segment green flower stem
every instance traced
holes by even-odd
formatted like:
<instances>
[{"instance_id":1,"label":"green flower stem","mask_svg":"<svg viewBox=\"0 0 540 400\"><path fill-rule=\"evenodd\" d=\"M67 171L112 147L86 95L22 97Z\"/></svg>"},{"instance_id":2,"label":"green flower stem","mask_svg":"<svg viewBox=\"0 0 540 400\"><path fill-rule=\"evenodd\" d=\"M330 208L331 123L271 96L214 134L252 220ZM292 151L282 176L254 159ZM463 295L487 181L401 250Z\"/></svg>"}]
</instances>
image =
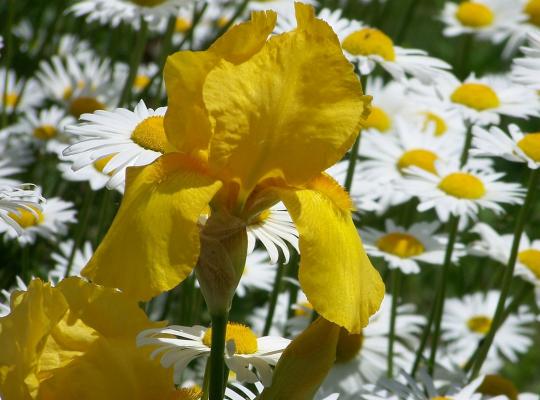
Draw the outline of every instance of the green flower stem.
<instances>
[{"instance_id":1,"label":"green flower stem","mask_svg":"<svg viewBox=\"0 0 540 400\"><path fill-rule=\"evenodd\" d=\"M469 151L471 147L472 141L472 124L469 124L467 130L464 144L460 158L460 167L462 167L467 163L469 155Z\"/></svg>"},{"instance_id":2,"label":"green flower stem","mask_svg":"<svg viewBox=\"0 0 540 400\"><path fill-rule=\"evenodd\" d=\"M82 242L87 229L91 212L93 201L95 197L95 192L91 188L89 193L85 196L85 200L81 209L80 218L77 231L75 235L75 239L69 257L64 278L68 277L71 271L74 258L76 250L82 245Z\"/></svg>"},{"instance_id":3,"label":"green flower stem","mask_svg":"<svg viewBox=\"0 0 540 400\"><path fill-rule=\"evenodd\" d=\"M513 278L515 266L517 259L520 241L533 201L534 195L538 185L538 179L540 175L540 169L531 170L528 185L527 194L523 205L520 209L517 218L514 232L514 236L509 260L503 276L502 288L497 306L490 329L482 344L472 370L472 377L477 377L486 358L497 331L503 320L505 305L510 289Z\"/></svg>"},{"instance_id":4,"label":"green flower stem","mask_svg":"<svg viewBox=\"0 0 540 400\"><path fill-rule=\"evenodd\" d=\"M215 315L211 316L212 329L211 336L211 350L209 362L210 362L209 395L209 400L222 400L223 398L225 387L225 373L226 371L224 361L226 332L228 319L228 314L227 312L223 314Z\"/></svg>"},{"instance_id":5,"label":"green flower stem","mask_svg":"<svg viewBox=\"0 0 540 400\"><path fill-rule=\"evenodd\" d=\"M6 52L4 56L4 66L5 70L4 87L3 93L1 93L2 97L2 106L0 124L0 128L4 128L8 122L7 104L8 78L8 73L10 66L12 56L13 52L13 40L12 29L15 11L15 1L11 0L7 6L8 12L6 25L4 35L5 40Z\"/></svg>"},{"instance_id":6,"label":"green flower stem","mask_svg":"<svg viewBox=\"0 0 540 400\"><path fill-rule=\"evenodd\" d=\"M413 378L414 377L418 369L423 356L424 351L426 346L434 319L435 313L435 307L432 307L425 327L424 328L422 335L412 368L410 374Z\"/></svg>"},{"instance_id":7,"label":"green flower stem","mask_svg":"<svg viewBox=\"0 0 540 400\"><path fill-rule=\"evenodd\" d=\"M161 93L163 78L163 71L167 57L171 53L172 45L172 39L175 31L176 21L176 17L172 15L169 19L165 34L163 38L163 42L161 52L159 57L158 66L158 72L156 76L157 80L156 93L153 99L153 103L157 105L159 104L161 97ZM147 87L149 90L153 83L153 78L149 83Z\"/></svg>"},{"instance_id":8,"label":"green flower stem","mask_svg":"<svg viewBox=\"0 0 540 400\"><path fill-rule=\"evenodd\" d=\"M434 328L431 346L431 352L428 367L428 371L432 376L435 365L435 360L439 341L441 332L441 324L446 294L446 288L448 279L448 275L452 259L452 256L458 232L459 218L458 216L452 215L449 220L449 236L440 278L437 289L437 297L434 305L435 309L434 318Z\"/></svg>"},{"instance_id":9,"label":"green flower stem","mask_svg":"<svg viewBox=\"0 0 540 400\"><path fill-rule=\"evenodd\" d=\"M394 364L393 355L395 339L395 326L396 322L397 312L398 299L400 290L401 282L401 272L398 267L392 271L391 289L392 297L389 332L388 350L387 359L387 374L388 378L393 378L393 368Z\"/></svg>"},{"instance_id":10,"label":"green flower stem","mask_svg":"<svg viewBox=\"0 0 540 400\"><path fill-rule=\"evenodd\" d=\"M289 299L287 315L287 320L294 316L294 311L293 307L296 303L299 289L297 285L289 283ZM299 256L295 249L291 254L291 257L288 268L288 277L296 279L298 275L298 266ZM287 324L285 324L283 335L286 336L287 334Z\"/></svg>"},{"instance_id":11,"label":"green flower stem","mask_svg":"<svg viewBox=\"0 0 540 400\"><path fill-rule=\"evenodd\" d=\"M128 77L127 77L119 102L119 106L126 106L130 102L131 98L133 83L134 83L139 65L142 59L147 40L148 32L148 26L145 20L142 17L140 20L140 29L137 33L135 48L130 61Z\"/></svg>"},{"instance_id":12,"label":"green flower stem","mask_svg":"<svg viewBox=\"0 0 540 400\"><path fill-rule=\"evenodd\" d=\"M277 269L274 283L272 292L270 297L270 301L267 315L263 331L263 336L268 336L271 328L275 312L278 297L282 287L282 279L285 272L286 266L279 262Z\"/></svg>"},{"instance_id":13,"label":"green flower stem","mask_svg":"<svg viewBox=\"0 0 540 400\"><path fill-rule=\"evenodd\" d=\"M408 30L408 28L412 25L411 22L417 9L420 4L422 0L409 0L409 4L402 20L399 30L396 35L396 43L401 43L406 37Z\"/></svg>"}]
</instances>

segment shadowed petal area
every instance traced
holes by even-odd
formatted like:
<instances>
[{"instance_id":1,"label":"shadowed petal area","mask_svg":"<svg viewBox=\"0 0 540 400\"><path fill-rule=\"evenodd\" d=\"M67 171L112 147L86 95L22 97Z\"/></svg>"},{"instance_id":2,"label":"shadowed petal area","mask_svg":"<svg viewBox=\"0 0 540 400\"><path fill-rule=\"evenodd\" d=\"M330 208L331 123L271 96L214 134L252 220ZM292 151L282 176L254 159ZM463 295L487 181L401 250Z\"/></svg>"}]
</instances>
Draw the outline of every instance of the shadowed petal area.
<instances>
[{"instance_id":1,"label":"shadowed petal area","mask_svg":"<svg viewBox=\"0 0 540 400\"><path fill-rule=\"evenodd\" d=\"M348 195L333 179L326 175L321 175L309 182L305 189L294 190L278 189L278 193L285 204L299 232L299 243L301 258L299 272L299 281L309 301L320 315L329 321L345 328L352 333L360 333L361 329L367 325L370 316L377 311L384 296L384 285L379 274L372 265L363 248L361 240L351 218L351 203Z\"/></svg>"},{"instance_id":2,"label":"shadowed petal area","mask_svg":"<svg viewBox=\"0 0 540 400\"><path fill-rule=\"evenodd\" d=\"M168 139L179 151L190 154L200 150L206 151L211 134L211 129L202 95L203 85L210 70L222 59L235 63L243 62L261 49L274 27L276 19L276 13L271 12L252 12L251 20L233 27L223 35L206 51L195 52L189 51L181 51L170 56L167 61L164 72L164 77L169 101L167 113L165 119L165 127Z\"/></svg>"},{"instance_id":3,"label":"shadowed petal area","mask_svg":"<svg viewBox=\"0 0 540 400\"><path fill-rule=\"evenodd\" d=\"M227 179L237 179L248 193L263 178L282 177L291 185L302 184L338 161L353 143L369 109L369 97L363 96L361 86L350 64L344 57L336 36L326 23L314 18L312 7L296 4L298 30L272 37L262 49L245 62L236 64L223 60L208 74L203 91L204 102L215 130L210 142L209 162L213 169L227 174ZM324 74L312 71L314 66Z\"/></svg>"},{"instance_id":4,"label":"shadowed petal area","mask_svg":"<svg viewBox=\"0 0 540 400\"><path fill-rule=\"evenodd\" d=\"M149 166L128 169L126 183L126 192L120 208L107 234L91 260L82 272L87 277L97 283L121 289L127 294L141 300L145 300L174 287L190 274L196 263L200 248L198 218L221 186L221 182L215 180L207 175L203 166L194 160L176 153L171 153L161 157Z\"/></svg>"}]
</instances>

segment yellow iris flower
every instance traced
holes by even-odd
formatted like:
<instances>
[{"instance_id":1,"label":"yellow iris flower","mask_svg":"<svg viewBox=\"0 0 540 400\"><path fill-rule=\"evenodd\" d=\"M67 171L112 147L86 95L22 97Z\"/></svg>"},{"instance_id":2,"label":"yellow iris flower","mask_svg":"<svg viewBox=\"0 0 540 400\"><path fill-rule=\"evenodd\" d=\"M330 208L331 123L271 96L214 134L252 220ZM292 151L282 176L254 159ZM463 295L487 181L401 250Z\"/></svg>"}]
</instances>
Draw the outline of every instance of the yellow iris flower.
<instances>
[{"instance_id":1,"label":"yellow iris flower","mask_svg":"<svg viewBox=\"0 0 540 400\"><path fill-rule=\"evenodd\" d=\"M27 292L17 292L12 296L11 313L0 320L0 390L3 400L58 400L114 400L126 398L137 400L165 399L175 394L172 370L163 369L158 362L150 359L150 351L136 347L136 336L141 330L163 326L163 324L151 322L133 299L115 290L101 287L77 278L67 278L54 287L38 279L31 281Z\"/></svg>"},{"instance_id":2,"label":"yellow iris flower","mask_svg":"<svg viewBox=\"0 0 540 400\"><path fill-rule=\"evenodd\" d=\"M297 29L284 34L271 36L276 20L275 12L253 12L250 21L231 28L205 52L182 51L169 57L164 71L169 103L164 123L166 137L149 138L174 149L147 166L127 169L125 196L114 222L83 274L97 283L119 288L139 300L146 300L177 285L191 273L197 263L210 258L244 267L245 251L230 249L242 246L246 223L280 200L285 204L298 230L301 259L299 270L300 284L316 311L326 319L353 332L359 332L379 306L384 293L383 282L367 257L351 217L352 203L347 193L323 171L341 159L353 143L369 112L371 98L363 95L360 83L343 54L337 37L327 23L315 18L313 7L296 3ZM231 275L214 267L214 291L240 279L241 270ZM239 231L233 244L223 236L227 229ZM199 219L204 213L212 215L201 233Z\"/></svg>"}]
</instances>

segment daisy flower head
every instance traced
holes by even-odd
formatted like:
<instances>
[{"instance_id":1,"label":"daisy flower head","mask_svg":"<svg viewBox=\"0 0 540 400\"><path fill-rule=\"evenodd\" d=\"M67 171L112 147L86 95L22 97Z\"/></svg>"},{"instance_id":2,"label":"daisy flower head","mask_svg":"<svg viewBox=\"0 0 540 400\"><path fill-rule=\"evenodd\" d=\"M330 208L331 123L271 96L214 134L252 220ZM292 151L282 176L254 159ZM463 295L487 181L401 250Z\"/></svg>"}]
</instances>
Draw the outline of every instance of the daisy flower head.
<instances>
[{"instance_id":1,"label":"daisy flower head","mask_svg":"<svg viewBox=\"0 0 540 400\"><path fill-rule=\"evenodd\" d=\"M351 335L343 330L340 334L337 350L336 363L322 385L322 392L327 393L339 392L345 395L351 395L359 392L365 383L375 383L386 371L386 361L387 357L392 296L387 294L384 299L379 311L371 317L369 324L364 328L361 334ZM418 343L417 337L421 331L421 327L425 322L425 318L415 313L415 307L411 304L403 304L398 307L396 322L396 338L394 350L394 361L397 368L402 369L409 369L414 359L414 352L410 350Z\"/></svg>"},{"instance_id":2,"label":"daisy flower head","mask_svg":"<svg viewBox=\"0 0 540 400\"><path fill-rule=\"evenodd\" d=\"M472 232L477 233L481 238L471 244L471 254L488 257L495 260L503 265L507 264L510 257L513 234L500 234L490 226L484 223L479 223L473 228ZM521 237L518 252L514 273L515 276L519 277L532 284L535 288L537 305L540 304L540 240L531 240L524 231Z\"/></svg>"},{"instance_id":3,"label":"daisy flower head","mask_svg":"<svg viewBox=\"0 0 540 400\"><path fill-rule=\"evenodd\" d=\"M158 71L158 66L152 62L147 64L141 64L138 66L134 81L133 82L132 90L135 95L138 95L147 89L148 85L152 84L152 79ZM122 87L128 76L129 70L129 66L123 63L115 64L114 75L115 73L115 80L122 82Z\"/></svg>"},{"instance_id":4,"label":"daisy flower head","mask_svg":"<svg viewBox=\"0 0 540 400\"><path fill-rule=\"evenodd\" d=\"M46 152L60 155L68 143L68 138L65 134L64 130L67 125L75 122L74 118L70 116L66 116L64 111L60 108L56 106L52 106L51 108L42 110L38 112L33 110L28 111L21 119L18 125L18 129L23 133L30 136L33 142L39 147L43 148Z\"/></svg>"},{"instance_id":5,"label":"daisy flower head","mask_svg":"<svg viewBox=\"0 0 540 400\"><path fill-rule=\"evenodd\" d=\"M278 262L279 258L280 250L284 257L284 263L288 263L290 258L288 243L299 253L298 238L299 234L286 208L281 201L270 208L263 211L252 218L247 225L248 254L252 253L255 248L256 241L259 240L263 245L269 254L271 263L274 264Z\"/></svg>"},{"instance_id":6,"label":"daisy flower head","mask_svg":"<svg viewBox=\"0 0 540 400\"><path fill-rule=\"evenodd\" d=\"M389 219L385 221L385 230L382 232L372 228L364 228L361 231L367 253L374 257L383 257L387 262L389 268L394 269L399 268L404 274L420 273L420 267L419 262L437 265L441 265L444 259L446 244L443 237L435 235L441 225L437 222L428 223L422 222L413 224L410 228L405 228L398 226ZM463 247L458 244L457 249L453 254L453 262L457 261L460 256L464 255L464 252L458 250Z\"/></svg>"},{"instance_id":7,"label":"daisy flower head","mask_svg":"<svg viewBox=\"0 0 540 400\"><path fill-rule=\"evenodd\" d=\"M441 19L445 26L443 34L448 37L452 37L467 34L472 34L481 39L492 41L494 43L499 43L509 36L509 30L522 23L525 18L514 2L509 2L505 0L467 0L458 3L447 1L441 15Z\"/></svg>"},{"instance_id":8,"label":"daisy flower head","mask_svg":"<svg viewBox=\"0 0 540 400\"><path fill-rule=\"evenodd\" d=\"M422 212L434 208L440 220L444 222L448 221L450 214L460 217L462 228L470 219L475 220L480 208L489 209L497 213L505 212L500 204L521 204L523 200L524 190L519 184L499 181L505 174L493 172L489 169L472 168L470 163L461 168L454 164L447 164L435 162L435 174L417 167L411 167L407 169L408 177L402 188L420 199L418 211Z\"/></svg>"},{"instance_id":9,"label":"daisy flower head","mask_svg":"<svg viewBox=\"0 0 540 400\"><path fill-rule=\"evenodd\" d=\"M6 112L9 114L13 113L16 109L23 112L41 105L44 97L41 88L34 79L28 79L25 83L22 79L18 79L13 71L0 68L0 93L4 94L0 98L0 108L5 108Z\"/></svg>"},{"instance_id":10,"label":"daisy flower head","mask_svg":"<svg viewBox=\"0 0 540 400\"><path fill-rule=\"evenodd\" d=\"M78 119L82 114L110 108L117 104L117 98L120 91L119 82L114 79L110 61L93 58L82 61L71 55L63 59L56 55L49 61L41 61L37 77L46 94L65 108L66 112Z\"/></svg>"},{"instance_id":11,"label":"daisy flower head","mask_svg":"<svg viewBox=\"0 0 540 400\"><path fill-rule=\"evenodd\" d=\"M279 265L269 262L267 253L263 251L257 250L248 255L243 273L236 291L236 295L239 297L245 297L248 291L248 290L255 289L271 292L278 266Z\"/></svg>"},{"instance_id":12,"label":"daisy flower head","mask_svg":"<svg viewBox=\"0 0 540 400\"><path fill-rule=\"evenodd\" d=\"M540 78L538 72L540 69L540 32L529 35L529 47L522 47L521 49L525 57L518 58L514 60L511 76L514 82L527 86L535 90L540 90Z\"/></svg>"},{"instance_id":13,"label":"daisy flower head","mask_svg":"<svg viewBox=\"0 0 540 400\"><path fill-rule=\"evenodd\" d=\"M509 135L499 128L494 126L487 130L477 126L473 127L473 147L471 154L482 156L494 156L501 157L509 161L515 162L526 163L530 169L537 169L540 165L540 133L523 133L517 125L511 124L508 128Z\"/></svg>"},{"instance_id":14,"label":"daisy flower head","mask_svg":"<svg viewBox=\"0 0 540 400\"><path fill-rule=\"evenodd\" d=\"M485 293L477 293L466 295L462 298L451 298L446 300L442 323L442 338L446 343L448 353L458 364L463 365L467 362L490 329L500 295L500 291L492 290ZM502 355L512 362L517 362L519 353L525 353L533 342L531 337L535 330L529 325L535 321L535 317L526 306L522 304L517 313L509 315L497 331L492 345L489 350L488 357L498 358Z\"/></svg>"},{"instance_id":15,"label":"daisy flower head","mask_svg":"<svg viewBox=\"0 0 540 400\"><path fill-rule=\"evenodd\" d=\"M366 26L363 26L351 33L341 41L345 56L352 62L358 63L359 70L362 75L369 75L378 64L396 80L405 81L409 77L414 77L425 83L432 83L445 78L449 75L448 71L451 67L448 63L428 55L425 51L418 49L410 49L396 46L388 35L379 29Z\"/></svg>"},{"instance_id":16,"label":"daisy flower head","mask_svg":"<svg viewBox=\"0 0 540 400\"><path fill-rule=\"evenodd\" d=\"M244 325L228 322L226 330L226 347L225 362L229 369L235 373L237 381L253 383L261 381L265 387L272 383L272 367L276 365L282 353L291 341L281 337L269 336L258 338L250 328ZM207 357L210 353L212 328L207 328L200 326L187 327L183 326L170 326L165 328L144 330L137 336L137 346L154 346L155 348L151 354L152 359L159 357L164 368L174 367L175 381L179 381L182 373L190 362L200 357Z\"/></svg>"},{"instance_id":17,"label":"daisy flower head","mask_svg":"<svg viewBox=\"0 0 540 400\"><path fill-rule=\"evenodd\" d=\"M404 114L404 109L403 105L406 99L406 87L400 83L395 81L391 81L385 84L382 78L369 76L367 80L365 91L373 96L371 112L367 119L363 132L374 130L380 133L391 133L392 129L396 127L396 119Z\"/></svg>"},{"instance_id":18,"label":"daisy flower head","mask_svg":"<svg viewBox=\"0 0 540 400\"><path fill-rule=\"evenodd\" d=\"M101 24L106 24L115 27L124 22L131 24L136 30L140 29L141 18L152 27L158 25L163 19L167 19L171 16L176 15L178 9L186 3L184 0L80 0L69 9L76 17L86 16L86 22L92 22L97 21Z\"/></svg>"},{"instance_id":19,"label":"daisy flower head","mask_svg":"<svg viewBox=\"0 0 540 400\"><path fill-rule=\"evenodd\" d=\"M33 217L38 217L42 209L42 204L46 201L41 195L40 190L35 185L28 184L19 186L8 186L0 187L0 224L4 225L14 230L17 235L22 235L26 222L23 216L27 216L29 221Z\"/></svg>"},{"instance_id":20,"label":"daisy flower head","mask_svg":"<svg viewBox=\"0 0 540 400\"><path fill-rule=\"evenodd\" d=\"M27 204L12 211L7 214L22 230L17 231L12 224L8 224L4 220L0 221L0 233L3 233L6 238L17 240L21 246L33 244L38 236L51 240L55 239L58 235L64 235L67 231L67 224L76 222L76 211L73 207L73 203L65 201L59 198L49 198L47 201L41 204L41 209ZM22 200L36 202L35 194L33 194L29 197ZM38 187L37 192L41 191Z\"/></svg>"},{"instance_id":21,"label":"daisy flower head","mask_svg":"<svg viewBox=\"0 0 540 400\"><path fill-rule=\"evenodd\" d=\"M59 243L58 249L59 251L51 254L51 257L55 263L55 265L53 269L49 271L48 276L49 281L56 283L65 278L73 252L73 257L69 271L69 276L80 276L80 272L86 265L92 256L93 254L92 244L88 241L84 243L82 249L74 249L75 242L72 239Z\"/></svg>"},{"instance_id":22,"label":"daisy flower head","mask_svg":"<svg viewBox=\"0 0 540 400\"><path fill-rule=\"evenodd\" d=\"M126 109L118 108L111 111L99 110L92 114L82 114L79 124L67 127L66 132L76 137L75 143L64 150L63 154L67 157L73 157L73 170L75 171L109 158L104 166L99 165L103 174L112 174L106 186L111 189L125 186L125 171L127 167L147 165L154 161L166 151L170 145L167 140L163 125L166 107L159 108L155 110L146 107L145 103L141 100L133 111Z\"/></svg>"},{"instance_id":23,"label":"daisy flower head","mask_svg":"<svg viewBox=\"0 0 540 400\"><path fill-rule=\"evenodd\" d=\"M254 384L254 391L251 390L237 382L231 382L225 391L225 400L254 400L263 393L264 387L259 381ZM325 395L321 395L318 393L314 398L314 400L337 400L340 396L337 392L327 396Z\"/></svg>"},{"instance_id":24,"label":"daisy flower head","mask_svg":"<svg viewBox=\"0 0 540 400\"><path fill-rule=\"evenodd\" d=\"M459 111L463 118L471 124L483 125L499 124L501 116L525 119L540 115L540 101L534 90L525 86L513 84L507 77L491 75L478 78L474 75L470 75L463 83L454 77L440 81L437 86L437 90L445 102Z\"/></svg>"},{"instance_id":25,"label":"daisy flower head","mask_svg":"<svg viewBox=\"0 0 540 400\"><path fill-rule=\"evenodd\" d=\"M523 44L528 38L532 45L534 39L530 39L540 35L540 0L519 0L517 9L521 8L521 12L523 19L520 24L513 24L509 26L510 36L506 44L502 55L507 58L511 57L515 53L519 46Z\"/></svg>"}]
</instances>

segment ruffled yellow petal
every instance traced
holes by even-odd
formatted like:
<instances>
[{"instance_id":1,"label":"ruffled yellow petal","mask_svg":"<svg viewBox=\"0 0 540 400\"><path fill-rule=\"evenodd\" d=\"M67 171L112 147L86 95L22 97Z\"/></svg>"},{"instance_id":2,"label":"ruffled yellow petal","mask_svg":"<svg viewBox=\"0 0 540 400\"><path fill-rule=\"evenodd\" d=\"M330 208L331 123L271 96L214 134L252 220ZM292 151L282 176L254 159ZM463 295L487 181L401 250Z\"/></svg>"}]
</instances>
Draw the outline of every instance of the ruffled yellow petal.
<instances>
[{"instance_id":1,"label":"ruffled yellow petal","mask_svg":"<svg viewBox=\"0 0 540 400\"><path fill-rule=\"evenodd\" d=\"M350 210L351 204L348 196L335 181L326 175L321 175L314 179L303 189L293 190L279 189L278 193L285 204L300 234L299 243L301 258L299 273L300 284L310 302L318 313L327 320L345 328L352 333L360 333L361 329L367 325L370 316L377 311L384 296L384 285L379 274L372 265L363 248L361 240L353 223Z\"/></svg>"},{"instance_id":2,"label":"ruffled yellow petal","mask_svg":"<svg viewBox=\"0 0 540 400\"><path fill-rule=\"evenodd\" d=\"M227 174L227 179L237 179L247 193L262 179L272 177L283 177L290 185L302 184L339 160L354 141L369 108L369 97L363 96L361 86L350 63L344 57L337 38L331 28L324 22L314 18L312 7L300 4L296 4L298 30L272 37L261 50L244 63L238 64L222 61L209 73L203 91L203 96L214 130L210 145L209 162L213 169Z\"/></svg>"},{"instance_id":3,"label":"ruffled yellow petal","mask_svg":"<svg viewBox=\"0 0 540 400\"><path fill-rule=\"evenodd\" d=\"M327 374L334 364L336 357L336 351L340 330L338 326L327 321L322 318L319 318L313 323L287 347L280 359L273 374L273 382L270 388L264 390L261 400L282 399L312 399Z\"/></svg>"},{"instance_id":4,"label":"ruffled yellow petal","mask_svg":"<svg viewBox=\"0 0 540 400\"><path fill-rule=\"evenodd\" d=\"M190 274L198 259L200 246L198 219L222 184L207 176L203 166L191 159L176 153L171 153L161 157L149 166L128 169L126 183L126 192L120 208L111 227L95 254L83 271L83 275L98 283L106 286L119 288L129 295L141 300L145 300L174 287Z\"/></svg>"},{"instance_id":5,"label":"ruffled yellow petal","mask_svg":"<svg viewBox=\"0 0 540 400\"><path fill-rule=\"evenodd\" d=\"M164 77L168 95L168 109L165 119L165 127L168 139L180 152L192 154L200 150L206 151L211 134L211 130L206 109L202 97L202 88L208 73L222 58L234 63L242 62L260 50L274 27L276 19L276 14L272 12L253 12L251 21L234 26L215 42L208 51L197 52L183 51L174 54L168 58L164 72Z\"/></svg>"}]
</instances>

